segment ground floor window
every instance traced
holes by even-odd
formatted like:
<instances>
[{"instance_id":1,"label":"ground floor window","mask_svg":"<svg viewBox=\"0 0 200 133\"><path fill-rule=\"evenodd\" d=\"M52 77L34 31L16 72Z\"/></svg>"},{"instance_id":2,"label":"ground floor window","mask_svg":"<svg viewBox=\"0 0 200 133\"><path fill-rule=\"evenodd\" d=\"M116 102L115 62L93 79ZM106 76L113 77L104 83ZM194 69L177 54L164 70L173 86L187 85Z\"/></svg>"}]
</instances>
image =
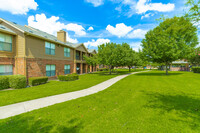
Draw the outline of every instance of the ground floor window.
<instances>
[{"instance_id":1,"label":"ground floor window","mask_svg":"<svg viewBox=\"0 0 200 133\"><path fill-rule=\"evenodd\" d=\"M65 74L70 74L70 65L66 65L65 64L64 69Z\"/></svg>"},{"instance_id":2,"label":"ground floor window","mask_svg":"<svg viewBox=\"0 0 200 133\"><path fill-rule=\"evenodd\" d=\"M54 65L46 65L46 76L51 77L51 76L55 76L56 72L56 66Z\"/></svg>"},{"instance_id":3,"label":"ground floor window","mask_svg":"<svg viewBox=\"0 0 200 133\"><path fill-rule=\"evenodd\" d=\"M0 65L0 75L12 75L13 73L13 66L11 65Z\"/></svg>"}]
</instances>

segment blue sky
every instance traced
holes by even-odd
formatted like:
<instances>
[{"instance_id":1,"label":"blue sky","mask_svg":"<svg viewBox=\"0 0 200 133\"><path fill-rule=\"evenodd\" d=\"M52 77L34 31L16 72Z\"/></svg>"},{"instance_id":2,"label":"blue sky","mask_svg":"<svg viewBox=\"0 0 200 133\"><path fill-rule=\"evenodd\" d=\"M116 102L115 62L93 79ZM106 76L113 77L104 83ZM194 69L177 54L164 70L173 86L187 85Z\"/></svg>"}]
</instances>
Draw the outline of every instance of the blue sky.
<instances>
[{"instance_id":1,"label":"blue sky","mask_svg":"<svg viewBox=\"0 0 200 133\"><path fill-rule=\"evenodd\" d=\"M76 43L84 43L89 48L95 48L102 43L109 42L113 42L120 43L125 42L129 43L134 50L138 50L140 47L140 43L145 34L148 30L153 28L159 24L155 19L159 18L161 14L169 17L173 17L174 15L181 16L184 12L184 0L8 0L1 0L0 11L0 16L5 19L15 22L21 25L29 25L31 26L55 35L57 31L63 29L68 32L67 40Z\"/></svg>"}]
</instances>

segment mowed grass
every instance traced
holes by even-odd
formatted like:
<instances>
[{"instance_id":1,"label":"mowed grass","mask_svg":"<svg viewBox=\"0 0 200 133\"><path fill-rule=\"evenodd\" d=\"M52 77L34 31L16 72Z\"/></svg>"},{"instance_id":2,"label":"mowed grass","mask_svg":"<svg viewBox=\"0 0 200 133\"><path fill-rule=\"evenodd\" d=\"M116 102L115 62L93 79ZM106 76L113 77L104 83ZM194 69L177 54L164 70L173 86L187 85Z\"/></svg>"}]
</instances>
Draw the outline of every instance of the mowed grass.
<instances>
[{"instance_id":1,"label":"mowed grass","mask_svg":"<svg viewBox=\"0 0 200 133\"><path fill-rule=\"evenodd\" d=\"M62 82L58 81L50 81L46 84L41 85L27 88L11 90L4 91L0 91L0 106L2 106L6 105L20 102L48 96L65 93L80 90L85 89L89 87L93 86L104 81L117 76L123 74L129 73L128 70L124 70L118 69L120 70L117 70L111 75L108 74L108 72L98 72L89 74L81 75L80 74L80 79L75 81ZM138 69L136 70L132 70L132 72L137 71L141 71Z\"/></svg>"},{"instance_id":2,"label":"mowed grass","mask_svg":"<svg viewBox=\"0 0 200 133\"><path fill-rule=\"evenodd\" d=\"M98 93L89 96L58 104L6 119L0 121L0 132L13 132L18 133L29 132L51 132L70 133L81 132L94 133L110 132L115 133L119 132L143 133L179 133L200 132L200 79L200 75L189 72L170 72L170 76L166 76L163 72L155 71L151 71L128 76L107 89Z\"/></svg>"}]
</instances>

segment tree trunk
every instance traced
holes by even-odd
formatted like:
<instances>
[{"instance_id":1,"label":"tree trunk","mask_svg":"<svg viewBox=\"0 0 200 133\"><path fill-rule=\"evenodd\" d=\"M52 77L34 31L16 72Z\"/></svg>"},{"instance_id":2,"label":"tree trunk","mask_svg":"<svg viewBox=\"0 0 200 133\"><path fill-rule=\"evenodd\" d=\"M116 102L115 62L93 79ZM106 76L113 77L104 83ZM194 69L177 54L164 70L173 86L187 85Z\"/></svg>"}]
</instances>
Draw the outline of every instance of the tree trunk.
<instances>
[{"instance_id":1,"label":"tree trunk","mask_svg":"<svg viewBox=\"0 0 200 133\"><path fill-rule=\"evenodd\" d=\"M129 65L129 71L130 73L130 68L131 68Z\"/></svg>"},{"instance_id":2,"label":"tree trunk","mask_svg":"<svg viewBox=\"0 0 200 133\"><path fill-rule=\"evenodd\" d=\"M168 63L166 63L166 75L168 75Z\"/></svg>"},{"instance_id":3,"label":"tree trunk","mask_svg":"<svg viewBox=\"0 0 200 133\"><path fill-rule=\"evenodd\" d=\"M111 66L109 66L109 73L111 76Z\"/></svg>"}]
</instances>

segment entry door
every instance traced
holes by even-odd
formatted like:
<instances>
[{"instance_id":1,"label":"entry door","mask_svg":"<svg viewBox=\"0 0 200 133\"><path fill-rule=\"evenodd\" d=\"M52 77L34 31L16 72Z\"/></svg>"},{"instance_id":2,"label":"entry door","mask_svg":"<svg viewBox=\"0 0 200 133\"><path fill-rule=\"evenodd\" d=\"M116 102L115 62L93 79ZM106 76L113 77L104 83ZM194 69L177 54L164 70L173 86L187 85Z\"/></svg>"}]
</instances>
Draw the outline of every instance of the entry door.
<instances>
[{"instance_id":1,"label":"entry door","mask_svg":"<svg viewBox=\"0 0 200 133\"><path fill-rule=\"evenodd\" d=\"M77 74L80 74L80 65L81 64L77 63L77 67L76 68Z\"/></svg>"}]
</instances>

